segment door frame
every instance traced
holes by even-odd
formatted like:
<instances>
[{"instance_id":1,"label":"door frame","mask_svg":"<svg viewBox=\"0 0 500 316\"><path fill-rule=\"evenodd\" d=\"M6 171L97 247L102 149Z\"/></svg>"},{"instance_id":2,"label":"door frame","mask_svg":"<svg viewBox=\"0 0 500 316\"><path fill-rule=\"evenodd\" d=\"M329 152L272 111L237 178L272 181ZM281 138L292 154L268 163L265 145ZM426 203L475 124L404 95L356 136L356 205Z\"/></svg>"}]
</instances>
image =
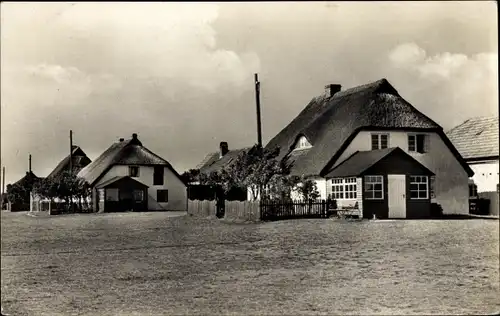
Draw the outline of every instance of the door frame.
<instances>
[{"instance_id":1,"label":"door frame","mask_svg":"<svg viewBox=\"0 0 500 316\"><path fill-rule=\"evenodd\" d=\"M388 218L407 218L407 200L406 175L402 174L387 174L387 178L388 210ZM395 182L401 188L401 192L399 192L399 197L395 197L397 191L393 190ZM396 202L398 204L390 203L392 202Z\"/></svg>"}]
</instances>

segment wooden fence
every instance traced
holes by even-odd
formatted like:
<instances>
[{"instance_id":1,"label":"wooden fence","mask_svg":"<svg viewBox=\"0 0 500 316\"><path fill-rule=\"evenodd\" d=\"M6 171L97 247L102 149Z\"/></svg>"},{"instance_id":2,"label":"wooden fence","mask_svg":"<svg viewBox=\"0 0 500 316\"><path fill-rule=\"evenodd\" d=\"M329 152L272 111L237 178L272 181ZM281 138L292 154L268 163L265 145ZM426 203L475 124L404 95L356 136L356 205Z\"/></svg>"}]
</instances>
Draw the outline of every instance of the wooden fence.
<instances>
[{"instance_id":1,"label":"wooden fence","mask_svg":"<svg viewBox=\"0 0 500 316\"><path fill-rule=\"evenodd\" d=\"M216 201L204 200L188 200L188 211L187 209L188 214L193 216L202 217L216 216L217 212Z\"/></svg>"},{"instance_id":2,"label":"wooden fence","mask_svg":"<svg viewBox=\"0 0 500 316\"><path fill-rule=\"evenodd\" d=\"M202 200L188 200L188 214L192 216L204 217L215 216L229 220L254 222L262 220L265 221L280 220L296 218L326 218L333 214L341 212L336 209L335 202L326 200L306 201L225 201L224 204L218 205L216 201ZM346 210L351 213L345 215L359 215L359 210Z\"/></svg>"},{"instance_id":3,"label":"wooden fence","mask_svg":"<svg viewBox=\"0 0 500 316\"><path fill-rule=\"evenodd\" d=\"M234 220L239 221L245 221L256 222L260 220L260 206L258 201L226 201L225 204L224 215L224 219Z\"/></svg>"},{"instance_id":4,"label":"wooden fence","mask_svg":"<svg viewBox=\"0 0 500 316\"><path fill-rule=\"evenodd\" d=\"M329 216L330 201L320 200L312 201L262 201L260 204L260 216L261 220L276 220L298 218L325 218Z\"/></svg>"}]
</instances>

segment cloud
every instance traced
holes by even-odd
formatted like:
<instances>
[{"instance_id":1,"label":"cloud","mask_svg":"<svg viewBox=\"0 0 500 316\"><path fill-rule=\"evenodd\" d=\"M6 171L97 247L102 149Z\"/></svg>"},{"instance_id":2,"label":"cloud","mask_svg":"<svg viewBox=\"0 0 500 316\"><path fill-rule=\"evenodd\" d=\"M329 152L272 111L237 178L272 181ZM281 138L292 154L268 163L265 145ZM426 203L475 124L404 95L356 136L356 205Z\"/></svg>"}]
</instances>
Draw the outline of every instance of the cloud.
<instances>
[{"instance_id":1,"label":"cloud","mask_svg":"<svg viewBox=\"0 0 500 316\"><path fill-rule=\"evenodd\" d=\"M200 135L224 134L228 125L245 126L246 116L224 123L221 114L230 103L241 104L241 99L253 90L253 73L260 71L260 58L253 50L237 51L221 47L217 42L217 33L212 25L219 15L218 5L210 3L125 3L118 5L110 3L40 4L2 4L1 88L2 96L2 163L10 167L7 182L17 180L25 171L24 157L32 152L34 169L37 175L44 176L44 171L53 168L66 152L67 135L70 128L74 133L74 140L89 153L99 153L118 137L129 137L132 132L137 132L146 144L175 165L181 163L180 170L189 167L209 150L205 140L199 141L207 147L193 144ZM196 149L193 160L182 164L187 151L192 151L194 145ZM184 141L176 137L183 134Z\"/></svg>"},{"instance_id":2,"label":"cloud","mask_svg":"<svg viewBox=\"0 0 500 316\"><path fill-rule=\"evenodd\" d=\"M389 64L391 68L391 75L398 83L397 88L405 93L414 105L430 114L432 118L441 123L446 129L450 128L468 118L480 115L498 115L498 53L481 53L469 55L456 53L444 52L431 55L415 43L404 43L393 48L388 55Z\"/></svg>"}]
</instances>

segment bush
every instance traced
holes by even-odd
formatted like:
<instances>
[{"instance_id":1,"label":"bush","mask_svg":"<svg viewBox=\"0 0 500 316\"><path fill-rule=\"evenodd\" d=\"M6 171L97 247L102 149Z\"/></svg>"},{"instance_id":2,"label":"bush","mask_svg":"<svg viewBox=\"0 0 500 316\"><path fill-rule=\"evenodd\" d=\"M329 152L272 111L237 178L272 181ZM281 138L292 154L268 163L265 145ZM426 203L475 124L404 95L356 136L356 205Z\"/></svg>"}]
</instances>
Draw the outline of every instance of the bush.
<instances>
[{"instance_id":1,"label":"bush","mask_svg":"<svg viewBox=\"0 0 500 316\"><path fill-rule=\"evenodd\" d=\"M437 203L432 203L431 206L430 212L430 216L434 218L439 218L443 217L443 209L441 205Z\"/></svg>"}]
</instances>

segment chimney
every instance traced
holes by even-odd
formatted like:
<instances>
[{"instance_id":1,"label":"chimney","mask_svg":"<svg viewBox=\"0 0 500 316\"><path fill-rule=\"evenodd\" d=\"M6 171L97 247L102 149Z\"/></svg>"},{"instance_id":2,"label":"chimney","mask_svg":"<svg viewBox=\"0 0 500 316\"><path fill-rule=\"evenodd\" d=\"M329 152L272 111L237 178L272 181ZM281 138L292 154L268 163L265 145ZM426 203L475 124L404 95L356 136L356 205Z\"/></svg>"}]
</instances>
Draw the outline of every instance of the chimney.
<instances>
[{"instance_id":1,"label":"chimney","mask_svg":"<svg viewBox=\"0 0 500 316\"><path fill-rule=\"evenodd\" d=\"M123 142L124 140L124 138L121 138L120 137L119 142Z\"/></svg>"},{"instance_id":2,"label":"chimney","mask_svg":"<svg viewBox=\"0 0 500 316\"><path fill-rule=\"evenodd\" d=\"M133 133L132 135L132 139L137 140L137 133Z\"/></svg>"},{"instance_id":3,"label":"chimney","mask_svg":"<svg viewBox=\"0 0 500 316\"><path fill-rule=\"evenodd\" d=\"M226 155L229 150L228 147L228 143L226 142L221 142L220 145L220 158L221 158L225 155Z\"/></svg>"},{"instance_id":4,"label":"chimney","mask_svg":"<svg viewBox=\"0 0 500 316\"><path fill-rule=\"evenodd\" d=\"M325 86L325 93L327 98L331 97L338 92L341 91L341 85L339 84L329 84Z\"/></svg>"}]
</instances>

